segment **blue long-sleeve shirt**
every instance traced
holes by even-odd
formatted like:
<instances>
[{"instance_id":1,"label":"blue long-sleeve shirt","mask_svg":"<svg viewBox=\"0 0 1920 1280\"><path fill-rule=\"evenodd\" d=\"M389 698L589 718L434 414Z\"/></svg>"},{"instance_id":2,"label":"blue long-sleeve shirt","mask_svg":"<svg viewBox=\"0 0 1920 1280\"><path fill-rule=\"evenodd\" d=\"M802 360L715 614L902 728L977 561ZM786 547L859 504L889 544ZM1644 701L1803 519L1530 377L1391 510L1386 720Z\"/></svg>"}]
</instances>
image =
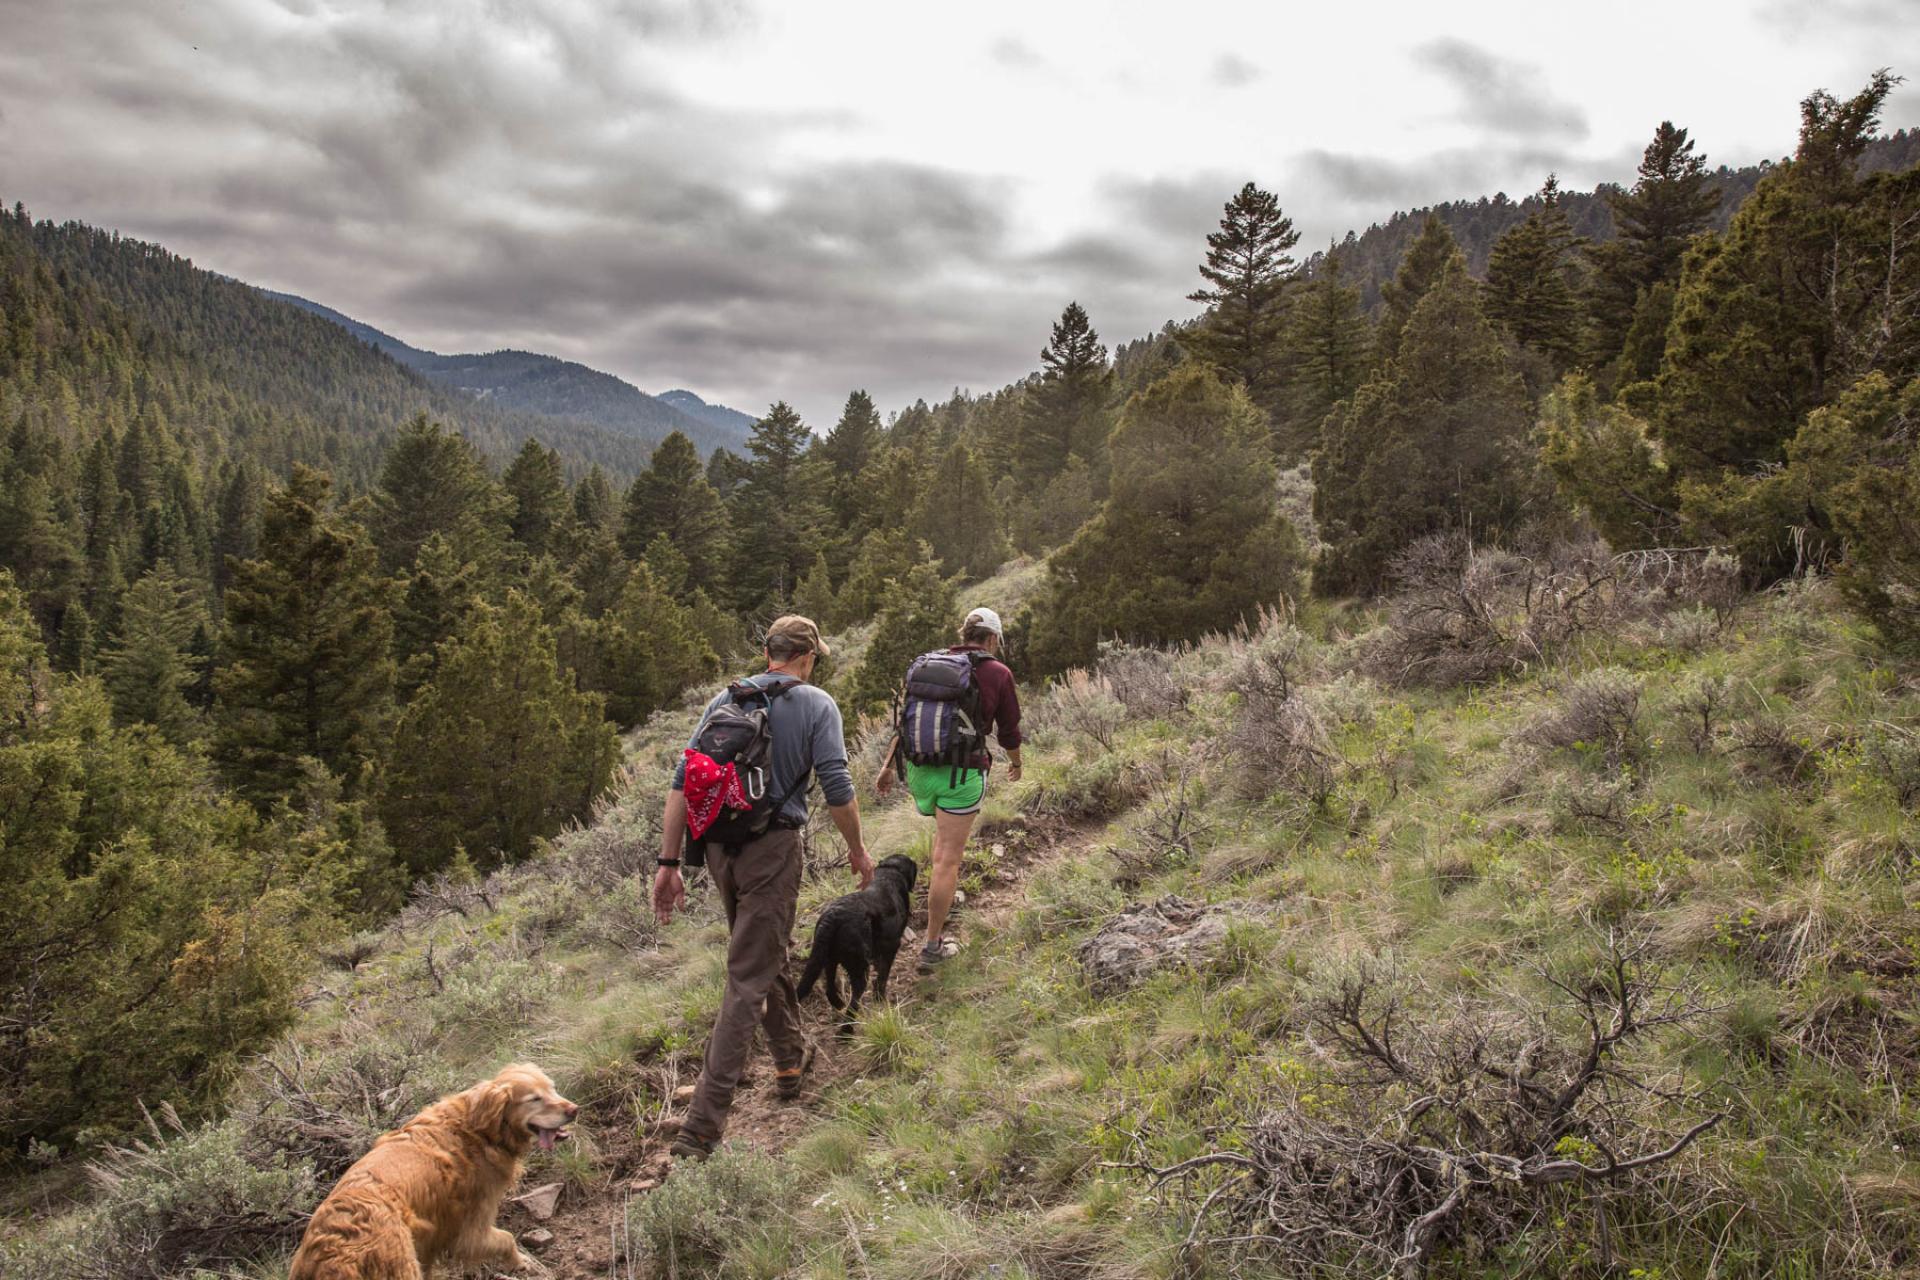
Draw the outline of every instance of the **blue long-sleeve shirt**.
<instances>
[{"instance_id":1,"label":"blue long-sleeve shirt","mask_svg":"<svg viewBox=\"0 0 1920 1280\"><path fill-rule=\"evenodd\" d=\"M802 824L808 815L807 786L798 785L810 770L817 778L829 807L851 802L855 793L844 742L842 714L832 697L814 685L800 683L771 701L768 715L772 742L768 793L778 796L793 792L780 811L787 820ZM693 747L708 716L731 698L724 688L709 702L687 745ZM765 673L748 680L763 687L792 677ZM672 789L682 790L685 770L684 761L675 767Z\"/></svg>"}]
</instances>

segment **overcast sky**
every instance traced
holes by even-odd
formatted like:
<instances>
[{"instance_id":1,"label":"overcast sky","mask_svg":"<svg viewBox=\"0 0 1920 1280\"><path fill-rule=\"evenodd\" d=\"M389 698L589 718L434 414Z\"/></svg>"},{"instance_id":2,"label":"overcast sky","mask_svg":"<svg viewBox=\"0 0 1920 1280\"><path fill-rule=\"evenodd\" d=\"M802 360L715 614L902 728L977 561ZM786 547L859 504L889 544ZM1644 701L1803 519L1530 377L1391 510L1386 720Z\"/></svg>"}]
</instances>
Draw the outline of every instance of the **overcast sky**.
<instances>
[{"instance_id":1,"label":"overcast sky","mask_svg":"<svg viewBox=\"0 0 1920 1280\"><path fill-rule=\"evenodd\" d=\"M158 241L210 268L320 301L417 345L444 351L523 347L588 362L655 392L679 385L754 413L785 397L824 430L852 387L867 387L886 410L962 387L986 392L1029 372L1061 306L1077 298L1110 344L1194 314L1195 265L1224 199L1248 179L1275 190L1311 248L1405 207L1503 190L1521 196L1556 169L1568 188L1626 178L1663 117L1689 127L1713 163L1744 164L1792 150L1799 99L1818 87L1850 95L1881 65L1917 78L1891 99L1887 127L1920 125L1920 0L1621 0L1603 5L1048 0L940 4L877 0L0 0L0 196L50 218L83 220Z\"/></svg>"}]
</instances>

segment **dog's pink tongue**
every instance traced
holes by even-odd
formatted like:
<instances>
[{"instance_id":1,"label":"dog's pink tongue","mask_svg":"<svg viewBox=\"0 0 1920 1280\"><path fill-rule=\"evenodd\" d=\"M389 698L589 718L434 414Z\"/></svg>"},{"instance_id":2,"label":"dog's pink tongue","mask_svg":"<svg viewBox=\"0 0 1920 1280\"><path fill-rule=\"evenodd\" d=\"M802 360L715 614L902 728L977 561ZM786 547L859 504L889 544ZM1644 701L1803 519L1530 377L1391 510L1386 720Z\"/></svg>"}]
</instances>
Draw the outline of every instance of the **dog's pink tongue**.
<instances>
[{"instance_id":1,"label":"dog's pink tongue","mask_svg":"<svg viewBox=\"0 0 1920 1280\"><path fill-rule=\"evenodd\" d=\"M539 1147L546 1152L554 1149L558 1135L556 1130L543 1129L537 1132L536 1140Z\"/></svg>"}]
</instances>

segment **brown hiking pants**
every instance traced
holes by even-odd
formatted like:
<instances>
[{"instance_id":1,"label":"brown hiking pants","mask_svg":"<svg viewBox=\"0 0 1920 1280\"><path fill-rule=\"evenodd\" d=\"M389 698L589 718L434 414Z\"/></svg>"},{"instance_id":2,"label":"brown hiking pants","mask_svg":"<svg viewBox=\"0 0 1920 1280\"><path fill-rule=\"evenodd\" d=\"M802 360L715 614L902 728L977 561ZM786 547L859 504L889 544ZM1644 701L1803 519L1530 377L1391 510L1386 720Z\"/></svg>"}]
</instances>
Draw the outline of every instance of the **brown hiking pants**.
<instances>
[{"instance_id":1,"label":"brown hiking pants","mask_svg":"<svg viewBox=\"0 0 1920 1280\"><path fill-rule=\"evenodd\" d=\"M681 1131L703 1141L716 1141L724 1134L728 1112L752 1047L756 1026L764 1025L775 1066L783 1070L801 1065L804 1050L796 992L786 969L802 871L801 838L797 830L774 829L731 854L709 845L707 867L724 904L730 928L725 994L706 1051L702 1070Z\"/></svg>"}]
</instances>

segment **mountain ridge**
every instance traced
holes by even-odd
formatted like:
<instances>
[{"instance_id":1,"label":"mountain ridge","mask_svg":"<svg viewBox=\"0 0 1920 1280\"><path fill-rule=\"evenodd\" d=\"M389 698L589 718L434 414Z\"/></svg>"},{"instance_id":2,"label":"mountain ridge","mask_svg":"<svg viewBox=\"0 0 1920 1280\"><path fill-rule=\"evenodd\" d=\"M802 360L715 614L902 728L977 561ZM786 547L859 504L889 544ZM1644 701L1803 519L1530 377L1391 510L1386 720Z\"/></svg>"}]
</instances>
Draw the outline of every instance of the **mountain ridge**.
<instances>
[{"instance_id":1,"label":"mountain ridge","mask_svg":"<svg viewBox=\"0 0 1920 1280\"><path fill-rule=\"evenodd\" d=\"M754 418L725 406L711 405L690 391L678 390L655 397L623 379L583 364L541 353L506 347L487 353L442 353L419 348L330 307L295 294L263 289L261 293L333 322L403 365L444 387L519 412L575 420L656 441L676 430L686 433L704 453L722 447L737 451L743 447Z\"/></svg>"}]
</instances>

